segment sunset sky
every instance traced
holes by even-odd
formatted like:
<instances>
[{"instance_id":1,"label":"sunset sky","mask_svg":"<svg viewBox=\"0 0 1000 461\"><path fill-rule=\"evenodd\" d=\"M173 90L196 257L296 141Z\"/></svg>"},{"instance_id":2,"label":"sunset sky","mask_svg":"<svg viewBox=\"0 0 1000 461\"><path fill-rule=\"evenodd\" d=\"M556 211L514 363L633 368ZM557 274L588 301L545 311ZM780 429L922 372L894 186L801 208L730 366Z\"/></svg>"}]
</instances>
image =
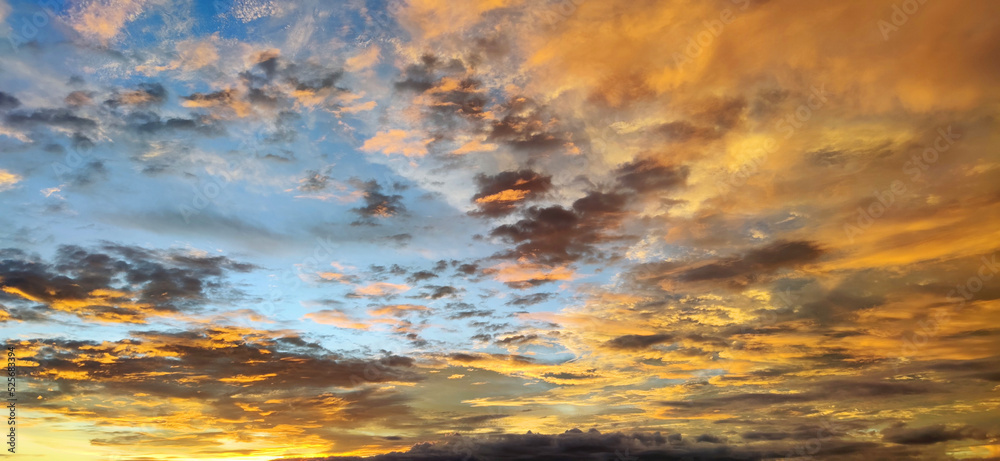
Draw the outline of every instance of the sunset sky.
<instances>
[{"instance_id":1,"label":"sunset sky","mask_svg":"<svg viewBox=\"0 0 1000 461\"><path fill-rule=\"evenodd\" d=\"M1000 2L985 0L303 0L0 0L0 328L17 361L17 459L52 461L345 459L408 460L897 459L1000 459Z\"/></svg>"}]
</instances>

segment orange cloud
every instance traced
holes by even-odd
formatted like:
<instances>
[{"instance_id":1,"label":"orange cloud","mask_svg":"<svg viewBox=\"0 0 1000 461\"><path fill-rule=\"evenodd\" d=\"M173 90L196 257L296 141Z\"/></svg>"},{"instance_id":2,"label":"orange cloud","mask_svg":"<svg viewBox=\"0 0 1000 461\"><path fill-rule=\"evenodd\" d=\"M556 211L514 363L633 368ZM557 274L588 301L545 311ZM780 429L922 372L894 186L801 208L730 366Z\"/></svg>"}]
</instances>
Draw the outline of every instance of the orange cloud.
<instances>
[{"instance_id":1,"label":"orange cloud","mask_svg":"<svg viewBox=\"0 0 1000 461\"><path fill-rule=\"evenodd\" d=\"M381 50L378 46L373 45L349 58L345 62L345 69L351 72L355 72L367 69L371 67L379 62Z\"/></svg>"},{"instance_id":2,"label":"orange cloud","mask_svg":"<svg viewBox=\"0 0 1000 461\"><path fill-rule=\"evenodd\" d=\"M106 43L117 37L123 27L129 22L136 19L142 12L147 0L92 0L84 3L71 13L69 23L72 28L85 37Z\"/></svg>"},{"instance_id":3,"label":"orange cloud","mask_svg":"<svg viewBox=\"0 0 1000 461\"><path fill-rule=\"evenodd\" d=\"M394 129L393 130L381 131L374 136L363 143L361 150L367 152L381 152L386 155L399 154L408 157L421 157L427 154L427 145L434 139L430 138L420 139L420 132L408 132L404 130Z\"/></svg>"},{"instance_id":4,"label":"orange cloud","mask_svg":"<svg viewBox=\"0 0 1000 461\"><path fill-rule=\"evenodd\" d=\"M568 266L552 266L524 261L519 261L515 263L504 263L482 270L484 274L493 276L494 280L514 286L526 287L541 283L553 281L566 281L574 279L574 270Z\"/></svg>"},{"instance_id":5,"label":"orange cloud","mask_svg":"<svg viewBox=\"0 0 1000 461\"><path fill-rule=\"evenodd\" d=\"M400 304L396 305L388 305L368 310L369 314L373 316L388 316L399 317L414 312L424 312L430 310L425 306L416 305L410 304Z\"/></svg>"},{"instance_id":6,"label":"orange cloud","mask_svg":"<svg viewBox=\"0 0 1000 461\"><path fill-rule=\"evenodd\" d=\"M476 203L505 202L510 202L522 200L532 192L528 190L519 190L508 189L498 193L476 199Z\"/></svg>"},{"instance_id":7,"label":"orange cloud","mask_svg":"<svg viewBox=\"0 0 1000 461\"><path fill-rule=\"evenodd\" d=\"M372 297L384 296L388 294L394 294L410 290L410 286L403 284L396 284L385 282L376 282L371 284L357 288L354 293L366 296L374 296Z\"/></svg>"}]
</instances>

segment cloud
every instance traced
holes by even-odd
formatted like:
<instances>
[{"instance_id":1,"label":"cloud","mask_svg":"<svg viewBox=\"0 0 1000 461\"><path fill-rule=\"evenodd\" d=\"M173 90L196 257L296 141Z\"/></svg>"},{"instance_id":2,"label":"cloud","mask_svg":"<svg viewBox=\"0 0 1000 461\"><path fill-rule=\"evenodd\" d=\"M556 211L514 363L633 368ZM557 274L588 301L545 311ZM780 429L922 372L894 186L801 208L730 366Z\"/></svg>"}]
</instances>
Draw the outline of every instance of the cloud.
<instances>
[{"instance_id":1,"label":"cloud","mask_svg":"<svg viewBox=\"0 0 1000 461\"><path fill-rule=\"evenodd\" d=\"M0 145L8 170L0 170L0 189L9 188L1 234L18 249L0 254L0 321L26 327L19 341L43 416L83 429L93 449L198 458L379 455L384 459L770 459L803 456L836 459L939 459L954 456L988 457L996 434L984 432L996 386L999 284L990 280L1000 217L994 153L998 31L993 4L925 2L886 38L878 23L893 14L894 0L837 3L712 0L707 2L475 0L457 6L440 0L354 2L332 9L269 1L222 2L214 12L179 4L101 1L70 4L39 39L6 58L0 77ZM228 170L224 201L196 214L156 211L176 187L223 168ZM264 314L245 309L282 284L248 263L290 268L305 258L338 260L301 274L311 285L279 295L291 310ZM213 251L78 246L61 254L58 245L97 233L125 242L191 242ZM75 157L75 151L99 152L53 180L49 165ZM265 331L223 323L243 319L290 329ZM275 234L283 227L323 238L314 249L297 234ZM6 16L13 23L35 12L29 1ZM863 219L874 202L886 208L879 218ZM214 261L235 246L247 254ZM408 179L368 181L382 173ZM845 223L865 231L845 236ZM414 352L410 358L378 349ZM906 191L887 193L898 180Z\"/></svg>"},{"instance_id":2,"label":"cloud","mask_svg":"<svg viewBox=\"0 0 1000 461\"><path fill-rule=\"evenodd\" d=\"M533 294L521 296L516 296L505 304L509 305L520 306L528 306L541 303L547 301L553 297L554 293L533 293Z\"/></svg>"},{"instance_id":3,"label":"cloud","mask_svg":"<svg viewBox=\"0 0 1000 461\"><path fill-rule=\"evenodd\" d=\"M734 257L681 272L679 278L686 281L696 281L735 277L754 272L772 272L782 267L796 265L815 260L822 254L822 250L814 243L806 241L786 242L780 241L759 249L752 250L739 257Z\"/></svg>"},{"instance_id":4,"label":"cloud","mask_svg":"<svg viewBox=\"0 0 1000 461\"><path fill-rule=\"evenodd\" d=\"M402 317L412 313L426 312L430 309L424 306L409 304L399 304L395 305L386 305L371 309L368 311L370 315L378 317L390 316L393 317Z\"/></svg>"},{"instance_id":5,"label":"cloud","mask_svg":"<svg viewBox=\"0 0 1000 461\"><path fill-rule=\"evenodd\" d=\"M501 254L500 257L516 259L525 258L551 264L572 262L585 257L598 258L600 254L597 244L615 241L618 237L613 234L619 225L626 203L626 198L619 194L599 192L592 192L573 203L571 209L557 205L546 207L531 206L524 211L525 217L515 223L501 225L491 230L490 235L516 245L514 249Z\"/></svg>"},{"instance_id":6,"label":"cloud","mask_svg":"<svg viewBox=\"0 0 1000 461\"><path fill-rule=\"evenodd\" d=\"M21 102L14 96L4 92L0 92L0 110L8 110L15 109L21 105Z\"/></svg>"},{"instance_id":7,"label":"cloud","mask_svg":"<svg viewBox=\"0 0 1000 461\"><path fill-rule=\"evenodd\" d=\"M298 190L302 192L318 192L324 190L328 185L330 177L315 170L306 171L306 177L300 180L299 183Z\"/></svg>"},{"instance_id":8,"label":"cloud","mask_svg":"<svg viewBox=\"0 0 1000 461\"><path fill-rule=\"evenodd\" d=\"M345 70L352 72L356 72L370 68L379 62L381 51L379 47L373 45L363 50L357 54L349 58L345 62Z\"/></svg>"},{"instance_id":9,"label":"cloud","mask_svg":"<svg viewBox=\"0 0 1000 461\"><path fill-rule=\"evenodd\" d=\"M166 87L159 83L149 83L145 84L140 84L137 89L116 93L109 99L105 101L105 104L113 108L118 108L122 106L137 106L141 107L161 103L166 99L167 95Z\"/></svg>"},{"instance_id":10,"label":"cloud","mask_svg":"<svg viewBox=\"0 0 1000 461\"><path fill-rule=\"evenodd\" d=\"M429 289L431 291L421 293L424 298L435 300L447 297L455 296L460 290L452 286L428 285L423 288Z\"/></svg>"},{"instance_id":11,"label":"cloud","mask_svg":"<svg viewBox=\"0 0 1000 461\"><path fill-rule=\"evenodd\" d=\"M341 328L364 330L369 328L368 324L355 320L346 313L340 310L332 309L327 309L319 311L307 313L304 317L320 324L335 326Z\"/></svg>"},{"instance_id":12,"label":"cloud","mask_svg":"<svg viewBox=\"0 0 1000 461\"><path fill-rule=\"evenodd\" d=\"M654 282L659 283L667 279L678 282L691 283L708 282L741 289L753 284L761 282L768 276L786 268L794 268L817 261L825 252L815 241L786 241L780 240L764 246L749 250L743 254L714 260L683 263L675 261L642 264L632 271L638 279L644 283Z\"/></svg>"},{"instance_id":13,"label":"cloud","mask_svg":"<svg viewBox=\"0 0 1000 461\"><path fill-rule=\"evenodd\" d=\"M178 251L156 251L108 243L95 250L69 245L60 246L54 263L43 263L19 250L4 250L0 268L0 285L4 294L0 298L7 302L25 305L42 305L53 311L67 312L89 321L143 323L153 316L179 316L192 313L212 299L219 303L223 298L212 288L222 282L228 273L252 271L256 266L231 260L227 257L185 253Z\"/></svg>"},{"instance_id":14,"label":"cloud","mask_svg":"<svg viewBox=\"0 0 1000 461\"><path fill-rule=\"evenodd\" d=\"M88 2L83 2L70 11L68 22L73 29L85 38L95 40L101 43L106 44L117 37L126 24L136 19L142 12L147 2L143 0L93 0Z\"/></svg>"},{"instance_id":15,"label":"cloud","mask_svg":"<svg viewBox=\"0 0 1000 461\"><path fill-rule=\"evenodd\" d=\"M149 136L159 136L174 135L185 132L213 136L223 134L224 128L218 122L208 117L193 116L189 118L172 117L164 120L156 113L145 113L133 119L131 127L137 134Z\"/></svg>"},{"instance_id":16,"label":"cloud","mask_svg":"<svg viewBox=\"0 0 1000 461\"><path fill-rule=\"evenodd\" d=\"M882 431L883 440L888 442L909 445L927 445L956 440L972 439L977 440L985 440L990 437L986 432L969 426L963 426L951 428L943 424L939 424L913 428L908 427L904 424L900 424Z\"/></svg>"},{"instance_id":17,"label":"cloud","mask_svg":"<svg viewBox=\"0 0 1000 461\"><path fill-rule=\"evenodd\" d=\"M21 181L22 177L17 174L4 169L0 169L0 192L12 189L14 185Z\"/></svg>"},{"instance_id":18,"label":"cloud","mask_svg":"<svg viewBox=\"0 0 1000 461\"><path fill-rule=\"evenodd\" d=\"M31 128L39 126L48 126L76 131L84 131L96 129L99 124L94 120L84 117L77 116L71 111L64 109L40 109L30 112L10 112L6 114L5 121L9 126L25 128Z\"/></svg>"},{"instance_id":19,"label":"cloud","mask_svg":"<svg viewBox=\"0 0 1000 461\"><path fill-rule=\"evenodd\" d=\"M499 119L492 122L487 139L494 142L501 142L517 150L535 155L566 150L571 141L568 128L563 126L558 118L554 116L548 108L527 97L517 96L505 103L499 110L503 115Z\"/></svg>"},{"instance_id":20,"label":"cloud","mask_svg":"<svg viewBox=\"0 0 1000 461\"><path fill-rule=\"evenodd\" d=\"M100 440L99 445L111 445L130 450L149 445L171 449L189 449L192 442L179 434L198 433L199 447L210 447L239 436L245 424L254 424L279 435L332 443L354 424L383 419L390 415L409 420L408 398L396 391L380 388L383 383L415 383L424 380L416 371L414 358L387 354L366 359L334 353L290 331L265 331L229 326L215 325L198 329L169 331L143 330L121 340L89 341L58 339L23 339L17 344L25 378L41 384L34 409L47 414L62 414L70 397L82 412L63 416L74 420L85 415L88 421L102 423L89 436ZM124 404L112 410L89 401L98 395L116 395ZM230 426L205 430L207 421L218 418L230 421ZM143 428L123 438L116 436L115 429L124 426ZM311 419L328 421L302 430L300 422ZM161 411L171 405L174 412Z\"/></svg>"},{"instance_id":21,"label":"cloud","mask_svg":"<svg viewBox=\"0 0 1000 461\"><path fill-rule=\"evenodd\" d=\"M457 149L453 150L452 153L456 155L461 155L476 152L490 152L495 151L498 147L496 144L484 143L480 140L474 139L463 144Z\"/></svg>"},{"instance_id":22,"label":"cloud","mask_svg":"<svg viewBox=\"0 0 1000 461\"><path fill-rule=\"evenodd\" d=\"M655 345L670 342L674 339L674 336L669 334L656 334L654 335L629 335L617 337L607 343L609 347L617 349L640 349L649 347Z\"/></svg>"},{"instance_id":23,"label":"cloud","mask_svg":"<svg viewBox=\"0 0 1000 461\"><path fill-rule=\"evenodd\" d=\"M907 451L865 442L852 442L826 437L819 443L806 446L801 443L770 443L753 445L728 445L724 437L704 433L694 438L677 433L663 434L659 432L601 432L595 429L586 430L572 429L560 434L545 434L529 431L525 434L477 435L455 434L435 441L415 444L406 451L383 454L367 458L344 456L317 458L298 458L293 461L359 461L366 458L375 461L405 461L479 459L504 460L536 459L541 460L589 460L624 459L648 460L661 459L687 459L720 460L781 458L808 449L812 456L825 457L861 456L899 457L913 454Z\"/></svg>"},{"instance_id":24,"label":"cloud","mask_svg":"<svg viewBox=\"0 0 1000 461\"><path fill-rule=\"evenodd\" d=\"M430 138L420 139L421 135L417 132L408 132L404 130L394 129L393 130L381 131L371 138L367 139L362 145L361 150L365 152L381 152L386 155L399 154L408 157L421 157L427 154L427 145L433 140Z\"/></svg>"},{"instance_id":25,"label":"cloud","mask_svg":"<svg viewBox=\"0 0 1000 461\"><path fill-rule=\"evenodd\" d=\"M470 213L477 216L492 217L497 217L509 214L516 210L522 203L541 198L544 194L552 189L551 176L544 176L530 170L521 170L517 171L506 171L490 176L479 174L475 179L478 186L478 192L472 199L478 209Z\"/></svg>"},{"instance_id":26,"label":"cloud","mask_svg":"<svg viewBox=\"0 0 1000 461\"><path fill-rule=\"evenodd\" d=\"M356 288L354 292L348 296L357 296L378 298L385 297L389 297L402 292L407 291L412 287L404 284L397 284L385 282L375 282L370 284Z\"/></svg>"},{"instance_id":27,"label":"cloud","mask_svg":"<svg viewBox=\"0 0 1000 461\"><path fill-rule=\"evenodd\" d=\"M353 212L361 216L361 221L356 222L359 224L374 224L373 218L390 218L406 212L406 208L402 201L404 196L397 194L389 195L382 193L383 187L374 180L364 182L357 180L353 180L352 185L361 190L365 206L352 209Z\"/></svg>"},{"instance_id":28,"label":"cloud","mask_svg":"<svg viewBox=\"0 0 1000 461\"><path fill-rule=\"evenodd\" d=\"M516 263L503 263L482 270L483 275L488 275L511 288L522 289L527 289L548 283L573 279L574 272L566 266L556 266L520 261Z\"/></svg>"},{"instance_id":29,"label":"cloud","mask_svg":"<svg viewBox=\"0 0 1000 461\"><path fill-rule=\"evenodd\" d=\"M416 283L421 281L428 280L439 276L433 272L429 271L418 271L411 274L406 280L410 283Z\"/></svg>"},{"instance_id":30,"label":"cloud","mask_svg":"<svg viewBox=\"0 0 1000 461\"><path fill-rule=\"evenodd\" d=\"M652 160L639 160L622 165L615 172L622 187L628 188L640 193L654 191L667 190L684 184L689 174L689 168L661 165Z\"/></svg>"}]
</instances>

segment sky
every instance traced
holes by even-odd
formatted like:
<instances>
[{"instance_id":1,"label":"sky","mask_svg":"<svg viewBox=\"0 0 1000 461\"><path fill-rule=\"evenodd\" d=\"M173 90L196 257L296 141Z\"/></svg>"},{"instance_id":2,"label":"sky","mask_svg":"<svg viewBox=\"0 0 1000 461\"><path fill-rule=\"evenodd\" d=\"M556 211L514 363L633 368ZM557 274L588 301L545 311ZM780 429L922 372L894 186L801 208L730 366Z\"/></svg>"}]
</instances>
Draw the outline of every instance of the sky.
<instances>
[{"instance_id":1,"label":"sky","mask_svg":"<svg viewBox=\"0 0 1000 461\"><path fill-rule=\"evenodd\" d=\"M0 0L0 330L16 370L16 456L33 460L401 460L894 459L1000 459L1000 117L1000 3L983 0L467 0L302 0Z\"/></svg>"}]
</instances>

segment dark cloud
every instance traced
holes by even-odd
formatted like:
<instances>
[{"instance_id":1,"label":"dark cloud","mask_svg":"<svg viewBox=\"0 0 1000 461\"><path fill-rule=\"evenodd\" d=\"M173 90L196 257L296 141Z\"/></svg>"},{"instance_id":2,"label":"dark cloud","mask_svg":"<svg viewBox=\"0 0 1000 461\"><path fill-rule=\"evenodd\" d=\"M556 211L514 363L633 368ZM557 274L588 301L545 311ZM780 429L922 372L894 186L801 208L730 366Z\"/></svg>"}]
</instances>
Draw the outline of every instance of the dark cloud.
<instances>
[{"instance_id":1,"label":"dark cloud","mask_svg":"<svg viewBox=\"0 0 1000 461\"><path fill-rule=\"evenodd\" d=\"M790 241L780 240L768 245L750 250L742 254L713 260L709 262L699 261L686 262L680 261L669 261L639 264L629 271L631 276L642 285L655 287L665 280L671 280L680 282L718 284L730 288L743 289L752 284L764 282L770 276L785 268L795 268L816 260L826 252L814 241Z\"/></svg>"},{"instance_id":2,"label":"dark cloud","mask_svg":"<svg viewBox=\"0 0 1000 461\"><path fill-rule=\"evenodd\" d=\"M713 263L684 271L677 277L684 281L695 281L710 280L739 277L754 273L771 273L782 267L792 267L815 260L824 253L816 243L807 241L779 241L767 246L750 251L741 256L736 256Z\"/></svg>"},{"instance_id":3,"label":"dark cloud","mask_svg":"<svg viewBox=\"0 0 1000 461\"><path fill-rule=\"evenodd\" d=\"M530 357L519 355L493 354L481 354L459 353L454 353L447 355L449 359L463 363L473 363L486 360L501 360L514 362L527 365L534 364L536 363L534 359Z\"/></svg>"},{"instance_id":4,"label":"dark cloud","mask_svg":"<svg viewBox=\"0 0 1000 461\"><path fill-rule=\"evenodd\" d=\"M696 138L707 139L713 139L717 137L716 133L713 130L703 127L696 126L686 121L675 121L662 124L656 127L654 131L664 136L671 141L685 141Z\"/></svg>"},{"instance_id":5,"label":"dark cloud","mask_svg":"<svg viewBox=\"0 0 1000 461\"><path fill-rule=\"evenodd\" d=\"M209 93L196 93L183 97L184 100L202 104L209 103L215 104L216 103L227 105L231 104L239 97L237 92L232 88Z\"/></svg>"},{"instance_id":6,"label":"dark cloud","mask_svg":"<svg viewBox=\"0 0 1000 461\"><path fill-rule=\"evenodd\" d=\"M507 305L522 306L528 306L544 302L550 299L553 295L553 293L535 293L530 295L516 296L511 300L506 303Z\"/></svg>"},{"instance_id":7,"label":"dark cloud","mask_svg":"<svg viewBox=\"0 0 1000 461\"><path fill-rule=\"evenodd\" d=\"M278 125L300 102L302 98L310 98L310 104L318 104L322 107L333 110L341 108L340 103L329 97L350 91L338 85L344 75L342 70L334 69L317 62L296 63L270 52L259 54L257 63L238 74L240 85L206 93L193 93L181 98L190 105L209 111L230 120L234 115L241 118L251 116L271 119ZM284 138L294 137L295 132L287 129L281 129Z\"/></svg>"},{"instance_id":8,"label":"dark cloud","mask_svg":"<svg viewBox=\"0 0 1000 461\"><path fill-rule=\"evenodd\" d=\"M979 440L985 440L991 438L985 431L969 426L961 426L950 428L943 424L939 424L913 428L907 427L902 423L882 431L883 440L892 443L911 445L926 445L949 441L970 439Z\"/></svg>"},{"instance_id":9,"label":"dark cloud","mask_svg":"<svg viewBox=\"0 0 1000 461\"><path fill-rule=\"evenodd\" d=\"M430 285L423 287L431 291L421 293L423 297L434 300L446 297L453 296L457 294L459 290L452 286L441 286Z\"/></svg>"},{"instance_id":10,"label":"dark cloud","mask_svg":"<svg viewBox=\"0 0 1000 461\"><path fill-rule=\"evenodd\" d=\"M507 215L514 211L525 202L538 199L552 188L551 177L539 174L531 170L520 170L516 171L505 171L492 176L481 174L475 178L478 188L478 192L471 200L479 208L470 214L478 216L497 217Z\"/></svg>"},{"instance_id":11,"label":"dark cloud","mask_svg":"<svg viewBox=\"0 0 1000 461\"><path fill-rule=\"evenodd\" d=\"M7 313L6 319L0 319L0 323L11 320L26 322L40 322L49 320L51 312L48 308L40 305L19 307L10 307L0 304L0 311Z\"/></svg>"},{"instance_id":12,"label":"dark cloud","mask_svg":"<svg viewBox=\"0 0 1000 461\"><path fill-rule=\"evenodd\" d=\"M656 334L652 335L627 335L618 337L608 341L607 346L617 349L640 349L649 347L655 345L673 341L674 336L669 334Z\"/></svg>"},{"instance_id":13,"label":"dark cloud","mask_svg":"<svg viewBox=\"0 0 1000 461\"><path fill-rule=\"evenodd\" d=\"M21 105L21 102L14 96L4 92L0 91L0 110L8 110L15 109Z\"/></svg>"},{"instance_id":14,"label":"dark cloud","mask_svg":"<svg viewBox=\"0 0 1000 461\"><path fill-rule=\"evenodd\" d=\"M713 443L717 444L722 443L726 440L715 435L707 434L703 434L696 437L695 442L702 442Z\"/></svg>"},{"instance_id":15,"label":"dark cloud","mask_svg":"<svg viewBox=\"0 0 1000 461\"><path fill-rule=\"evenodd\" d=\"M513 224L502 225L492 230L490 235L515 244L515 248L498 256L502 258L520 259L525 258L547 263L560 263L571 262L586 257L598 257L597 244L616 240L620 238L612 233L620 223L626 203L626 197L619 194L599 192L592 192L575 202L569 209L556 205L548 207L531 207L525 210L525 217Z\"/></svg>"},{"instance_id":16,"label":"dark cloud","mask_svg":"<svg viewBox=\"0 0 1000 461\"><path fill-rule=\"evenodd\" d=\"M931 383L920 383L875 381L862 379L852 380L833 379L814 383L803 383L801 392L788 393L750 392L695 398L687 400L669 401L660 402L673 414L679 417L685 415L698 415L718 409L728 411L754 411L760 408L766 408L769 412L781 413L782 406L791 406L796 413L816 411L808 409L808 405L819 405L824 402L866 401L912 395L919 395L943 392L941 387Z\"/></svg>"},{"instance_id":17,"label":"dark cloud","mask_svg":"<svg viewBox=\"0 0 1000 461\"><path fill-rule=\"evenodd\" d=\"M300 185L298 186L298 190L304 192L316 192L324 190L328 185L330 177L315 170L310 170L306 172L306 177L299 181Z\"/></svg>"},{"instance_id":18,"label":"dark cloud","mask_svg":"<svg viewBox=\"0 0 1000 461\"><path fill-rule=\"evenodd\" d=\"M215 120L209 117L177 118L160 119L160 115L150 112L139 114L132 114L130 127L137 133L147 135L172 134L191 132L209 136L221 135L225 129Z\"/></svg>"},{"instance_id":19,"label":"dark cloud","mask_svg":"<svg viewBox=\"0 0 1000 461\"><path fill-rule=\"evenodd\" d=\"M672 189L685 183L690 170L686 167L668 166L662 165L652 160L638 160L621 166L615 171L620 186L641 193Z\"/></svg>"},{"instance_id":20,"label":"dark cloud","mask_svg":"<svg viewBox=\"0 0 1000 461\"><path fill-rule=\"evenodd\" d=\"M358 189L362 190L365 206L352 209L353 212L361 216L361 220L356 222L356 224L366 224L371 225L375 224L374 218L387 218L395 216L405 212L406 208L402 202L403 196L398 194L388 195L383 193L383 187L374 180L363 182L359 180L352 180L351 184Z\"/></svg>"},{"instance_id":21,"label":"dark cloud","mask_svg":"<svg viewBox=\"0 0 1000 461\"><path fill-rule=\"evenodd\" d=\"M536 155L549 153L557 149L563 149L570 141L568 129L561 124L556 116L550 113L548 109L528 97L514 97L496 109L501 116L498 120L494 121L489 128L487 140L503 143L521 152Z\"/></svg>"},{"instance_id":22,"label":"dark cloud","mask_svg":"<svg viewBox=\"0 0 1000 461\"><path fill-rule=\"evenodd\" d=\"M486 108L490 101L489 93L480 80L469 75L469 70L462 60L453 58L443 59L427 53L418 62L407 66L403 71L403 79L394 83L395 89L403 94L420 93L418 108L421 112L428 131L435 140L454 140L455 133L482 133Z\"/></svg>"},{"instance_id":23,"label":"dark cloud","mask_svg":"<svg viewBox=\"0 0 1000 461\"><path fill-rule=\"evenodd\" d=\"M883 296L867 291L858 291L859 285L848 282L843 282L830 290L814 298L803 300L800 315L804 317L810 317L825 324L840 317L844 314L854 312L859 310L877 307L885 304L886 300Z\"/></svg>"},{"instance_id":24,"label":"dark cloud","mask_svg":"<svg viewBox=\"0 0 1000 461\"><path fill-rule=\"evenodd\" d=\"M466 263L458 266L456 269L457 272L467 275L474 275L478 270L478 264Z\"/></svg>"},{"instance_id":25,"label":"dark cloud","mask_svg":"<svg viewBox=\"0 0 1000 461\"><path fill-rule=\"evenodd\" d=\"M287 461L463 461L509 460L536 461L591 461L632 460L636 461L683 460L729 461L755 459L781 459L796 457L800 453L822 459L904 459L914 454L906 450L870 442L855 442L829 437L808 445L802 442L781 443L769 441L752 445L728 443L725 437L711 434L687 437L677 433L663 435L659 432L603 433L595 429L587 430L573 429L560 434L540 434L529 431L525 434L508 434L479 436L455 434L433 442L417 442L404 452L394 452L366 458L351 457L300 458Z\"/></svg>"},{"instance_id":26,"label":"dark cloud","mask_svg":"<svg viewBox=\"0 0 1000 461\"><path fill-rule=\"evenodd\" d=\"M11 112L6 115L5 122L12 127L33 128L39 126L48 126L76 131L85 131L95 129L98 125L96 121L75 115L72 111L65 109L40 109L30 112Z\"/></svg>"},{"instance_id":27,"label":"dark cloud","mask_svg":"<svg viewBox=\"0 0 1000 461\"><path fill-rule=\"evenodd\" d=\"M466 68L462 61L458 59L451 59L445 61L431 54L426 54L421 57L420 62L407 66L402 72L403 80L395 82L395 89L403 91L410 91L422 93L434 87L440 80L440 74L460 74L465 72Z\"/></svg>"},{"instance_id":28,"label":"dark cloud","mask_svg":"<svg viewBox=\"0 0 1000 461\"><path fill-rule=\"evenodd\" d=\"M84 152L93 149L95 146L95 144L91 138L82 134L77 132L73 134L70 141L72 148L78 152Z\"/></svg>"},{"instance_id":29,"label":"dark cloud","mask_svg":"<svg viewBox=\"0 0 1000 461\"><path fill-rule=\"evenodd\" d=\"M528 335L517 335L509 336L499 339L495 341L496 344L501 346L518 345L528 344L533 342L539 337L533 333Z\"/></svg>"},{"instance_id":30,"label":"dark cloud","mask_svg":"<svg viewBox=\"0 0 1000 461\"><path fill-rule=\"evenodd\" d=\"M451 115L476 120L481 119L484 115L484 109L488 101L485 92L480 81L472 78L464 78L458 82L457 86L453 89L433 93L435 101L431 108L445 116Z\"/></svg>"},{"instance_id":31,"label":"dark cloud","mask_svg":"<svg viewBox=\"0 0 1000 461\"><path fill-rule=\"evenodd\" d=\"M451 315L447 318L454 320L456 320L473 317L484 317L492 315L493 311L487 310L467 310L465 311L461 311Z\"/></svg>"},{"instance_id":32,"label":"dark cloud","mask_svg":"<svg viewBox=\"0 0 1000 461\"><path fill-rule=\"evenodd\" d=\"M438 277L438 275L433 272L429 271L418 271L411 274L407 279L407 282L414 283Z\"/></svg>"},{"instance_id":33,"label":"dark cloud","mask_svg":"<svg viewBox=\"0 0 1000 461\"><path fill-rule=\"evenodd\" d=\"M0 296L6 303L39 304L54 310L68 312L88 320L143 323L147 317L198 308L211 297L217 301L225 299L219 290L223 285L223 277L229 272L245 272L253 270L255 266L237 262L221 256L195 256L182 253L157 251L105 243L99 250L88 250L78 246L68 245L60 246L52 263L45 263L22 252L7 250L0 264L0 279L5 291Z\"/></svg>"},{"instance_id":34,"label":"dark cloud","mask_svg":"<svg viewBox=\"0 0 1000 461\"><path fill-rule=\"evenodd\" d=\"M747 101L741 97L733 98L711 98L704 100L688 109L689 113L688 118L664 123L651 130L671 142L684 142L692 140L709 141L719 139L742 124L748 107Z\"/></svg>"},{"instance_id":35,"label":"dark cloud","mask_svg":"<svg viewBox=\"0 0 1000 461\"><path fill-rule=\"evenodd\" d=\"M343 71L337 71L327 72L321 75L312 77L293 74L301 69L296 66L288 68L288 80L292 85L296 91L311 90L315 91L325 89L337 88L336 84L343 76Z\"/></svg>"},{"instance_id":36,"label":"dark cloud","mask_svg":"<svg viewBox=\"0 0 1000 461\"><path fill-rule=\"evenodd\" d=\"M139 85L136 89L132 90L116 92L112 97L105 101L105 104L113 108L117 108L123 106L148 106L162 103L167 98L167 90L161 83L145 83Z\"/></svg>"},{"instance_id":37,"label":"dark cloud","mask_svg":"<svg viewBox=\"0 0 1000 461\"><path fill-rule=\"evenodd\" d=\"M564 372L554 373L549 372L542 375L543 377L556 379L563 380L569 380L586 379L596 377L592 374L577 374Z\"/></svg>"}]
</instances>

